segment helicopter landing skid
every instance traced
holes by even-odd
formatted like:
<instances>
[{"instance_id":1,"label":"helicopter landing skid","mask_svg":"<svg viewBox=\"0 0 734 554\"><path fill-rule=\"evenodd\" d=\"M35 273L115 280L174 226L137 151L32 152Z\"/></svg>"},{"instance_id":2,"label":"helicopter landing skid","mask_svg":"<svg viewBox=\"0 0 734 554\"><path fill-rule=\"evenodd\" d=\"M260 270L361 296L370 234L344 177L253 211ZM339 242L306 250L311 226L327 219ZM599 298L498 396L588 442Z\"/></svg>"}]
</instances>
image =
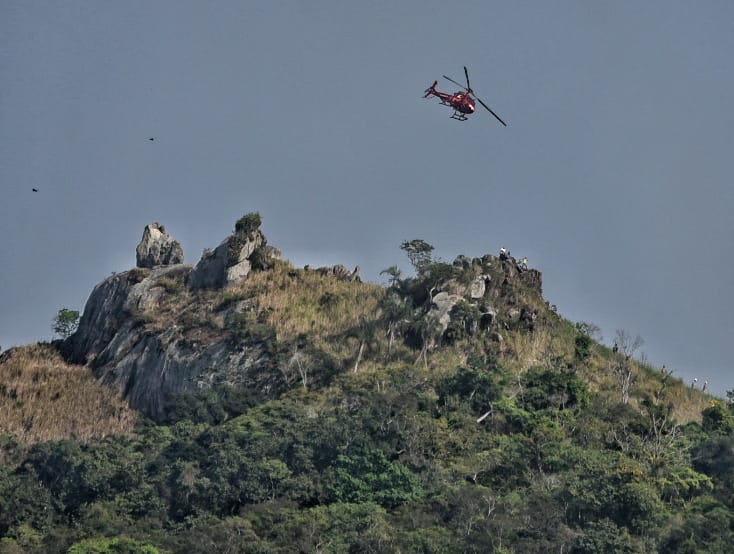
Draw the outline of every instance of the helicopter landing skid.
<instances>
[{"instance_id":1,"label":"helicopter landing skid","mask_svg":"<svg viewBox=\"0 0 734 554\"><path fill-rule=\"evenodd\" d=\"M460 112L456 111L449 117L458 121L467 121L467 116Z\"/></svg>"}]
</instances>

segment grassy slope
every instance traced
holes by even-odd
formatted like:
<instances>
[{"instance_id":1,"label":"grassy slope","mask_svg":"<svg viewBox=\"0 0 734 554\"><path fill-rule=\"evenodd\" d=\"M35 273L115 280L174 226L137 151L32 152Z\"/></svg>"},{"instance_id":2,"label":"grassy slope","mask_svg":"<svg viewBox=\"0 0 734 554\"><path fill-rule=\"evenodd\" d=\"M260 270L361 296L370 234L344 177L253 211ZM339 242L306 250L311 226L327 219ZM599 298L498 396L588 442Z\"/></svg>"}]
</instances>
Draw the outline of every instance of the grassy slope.
<instances>
[{"instance_id":1,"label":"grassy slope","mask_svg":"<svg viewBox=\"0 0 734 554\"><path fill-rule=\"evenodd\" d=\"M388 353L388 338L379 323L381 314L379 303L385 293L384 287L372 284L349 282L323 276L314 271L296 270L286 262L278 262L272 270L251 274L247 281L224 290L192 293L176 281L164 277L159 284L167 291L158 305L144 315L146 324L154 331L180 325L187 336L208 342L230 332L217 314L226 306L239 301L250 301L255 319L273 328L280 343L285 344L306 336L344 372L353 367L361 343L353 331L363 322L375 323L376 330L365 350L358 381L376 382L389 376L390 372L415 361L416 352L398 341ZM112 392L97 385L88 369L66 365L51 346L35 345L16 349L5 355L0 363L1 393L4 399L0 416L0 431L30 442L71 437L86 441L112 434L126 434L133 428L137 417ZM531 367L551 367L560 360L571 362L574 354L574 340L578 333L572 324L553 313L536 291L513 287L513 300L540 311L539 320L533 331L519 329L503 331L504 341L498 345L490 342L485 333L433 350L429 358L429 369L437 375L452 373L474 353L493 352L514 377L505 392L514 395L522 385L521 375ZM590 358L577 369L591 389L615 399L618 386L610 370L611 350L593 342ZM675 417L681 423L700 420L701 410L710 405L713 398L687 387L679 380L670 378L664 391L664 401L673 403ZM643 396L652 396L662 388L662 376L652 367L634 361L635 380L630 402L635 407Z\"/></svg>"},{"instance_id":2,"label":"grassy slope","mask_svg":"<svg viewBox=\"0 0 734 554\"><path fill-rule=\"evenodd\" d=\"M3 354L0 360L0 433L10 435L27 442L32 442L72 438L84 442L103 438L108 435L130 434L137 420L137 413L129 408L114 392L97 384L88 368L66 364L56 350L50 345L38 344L14 349Z\"/></svg>"}]
</instances>

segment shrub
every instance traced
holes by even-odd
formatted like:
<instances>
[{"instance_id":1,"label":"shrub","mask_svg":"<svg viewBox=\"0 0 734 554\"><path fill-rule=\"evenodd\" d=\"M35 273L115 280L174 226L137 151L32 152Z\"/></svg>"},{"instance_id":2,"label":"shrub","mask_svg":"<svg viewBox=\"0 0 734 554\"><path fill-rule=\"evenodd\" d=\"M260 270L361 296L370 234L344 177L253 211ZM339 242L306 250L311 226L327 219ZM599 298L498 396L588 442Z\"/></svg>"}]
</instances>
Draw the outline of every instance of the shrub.
<instances>
[{"instance_id":1,"label":"shrub","mask_svg":"<svg viewBox=\"0 0 734 554\"><path fill-rule=\"evenodd\" d=\"M263 244L257 247L248 258L250 262L252 269L257 271L261 271L270 268L269 258L267 250L267 246Z\"/></svg>"},{"instance_id":2,"label":"shrub","mask_svg":"<svg viewBox=\"0 0 734 554\"><path fill-rule=\"evenodd\" d=\"M574 354L574 359L578 362L583 362L589 359L591 355L591 349L593 342L592 338L585 334L580 334L575 337Z\"/></svg>"},{"instance_id":3,"label":"shrub","mask_svg":"<svg viewBox=\"0 0 734 554\"><path fill-rule=\"evenodd\" d=\"M157 281L156 285L163 287L167 294L175 295L183 291L185 287L182 279L178 279L171 277L162 277Z\"/></svg>"},{"instance_id":4,"label":"shrub","mask_svg":"<svg viewBox=\"0 0 734 554\"><path fill-rule=\"evenodd\" d=\"M451 404L451 398L469 404L474 412L486 411L491 404L501 395L502 387L498 380L496 375L483 370L470 367L460 367L456 373L439 380L436 386L436 391L439 395L439 401L445 405Z\"/></svg>"},{"instance_id":5,"label":"shrub","mask_svg":"<svg viewBox=\"0 0 734 554\"><path fill-rule=\"evenodd\" d=\"M235 233L245 233L250 234L255 232L260 228L262 221L261 216L256 212L250 212L239 219L235 225Z\"/></svg>"},{"instance_id":6,"label":"shrub","mask_svg":"<svg viewBox=\"0 0 734 554\"><path fill-rule=\"evenodd\" d=\"M574 373L562 371L547 371L539 368L535 368L528 371L525 377L524 389L521 402L524 408L530 408L535 410L554 409L566 409L574 407L583 407L589 404L590 395L587 385Z\"/></svg>"},{"instance_id":7,"label":"shrub","mask_svg":"<svg viewBox=\"0 0 734 554\"><path fill-rule=\"evenodd\" d=\"M165 404L166 423L172 424L185 419L198 423L203 423L217 425L229 419L239 416L258 403L258 394L250 388L227 386L219 386L188 392L183 392L172 395Z\"/></svg>"},{"instance_id":8,"label":"shrub","mask_svg":"<svg viewBox=\"0 0 734 554\"><path fill-rule=\"evenodd\" d=\"M267 352L274 353L277 347L277 337L275 327L263 320L267 317L267 313L256 318L251 312L234 314L228 322L227 327L235 343L240 345L257 343L261 343Z\"/></svg>"}]
</instances>

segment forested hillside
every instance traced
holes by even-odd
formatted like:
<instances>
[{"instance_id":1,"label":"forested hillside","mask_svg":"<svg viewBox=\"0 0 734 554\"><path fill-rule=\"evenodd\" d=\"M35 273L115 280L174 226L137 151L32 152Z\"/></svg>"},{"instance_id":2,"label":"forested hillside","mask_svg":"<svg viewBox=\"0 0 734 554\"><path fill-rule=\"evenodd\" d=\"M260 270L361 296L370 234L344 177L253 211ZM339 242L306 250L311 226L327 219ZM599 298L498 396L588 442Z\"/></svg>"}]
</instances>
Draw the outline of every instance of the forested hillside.
<instances>
[{"instance_id":1,"label":"forested hillside","mask_svg":"<svg viewBox=\"0 0 734 554\"><path fill-rule=\"evenodd\" d=\"M76 334L65 341L10 350L1 356L0 552L132 553L455 552L539 553L552 552L730 552L734 539L734 414L730 405L637 360L639 341L621 330L606 348L593 324L567 322L542 296L542 275L507 253L443 262L432 257L432 245L417 239L401 245L414 270L406 277L395 265L385 270L389 285L366 284L342 268L295 268L268 248L256 214L247 214L217 251L206 253L197 266L141 267L110 277L95 289ZM227 278L216 282L201 271L220 258ZM127 409L111 392L119 394L143 413Z\"/></svg>"}]
</instances>

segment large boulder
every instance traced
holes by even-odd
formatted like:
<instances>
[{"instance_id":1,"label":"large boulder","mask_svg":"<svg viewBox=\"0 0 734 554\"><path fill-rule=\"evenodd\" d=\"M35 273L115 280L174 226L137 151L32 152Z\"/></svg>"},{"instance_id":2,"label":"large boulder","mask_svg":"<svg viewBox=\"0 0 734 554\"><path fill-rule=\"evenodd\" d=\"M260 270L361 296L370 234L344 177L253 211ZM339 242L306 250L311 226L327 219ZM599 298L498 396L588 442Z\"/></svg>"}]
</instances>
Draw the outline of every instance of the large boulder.
<instances>
[{"instance_id":1,"label":"large boulder","mask_svg":"<svg viewBox=\"0 0 734 554\"><path fill-rule=\"evenodd\" d=\"M254 264L265 265L271 258L280 256L277 249L267 247L267 240L265 236L259 229L259 216L255 214L249 214L237 222L234 233L228 237L214 250L205 250L199 262L188 277L187 286L192 289L213 288L220 288L244 280L251 270Z\"/></svg>"},{"instance_id":2,"label":"large boulder","mask_svg":"<svg viewBox=\"0 0 734 554\"><path fill-rule=\"evenodd\" d=\"M136 249L137 268L152 268L157 266L181 264L184 260L183 250L181 244L170 235L166 233L164 226L157 222L153 222L145 227L142 239Z\"/></svg>"},{"instance_id":3,"label":"large boulder","mask_svg":"<svg viewBox=\"0 0 734 554\"><path fill-rule=\"evenodd\" d=\"M470 298L474 300L482 298L485 294L487 285L491 280L491 276L487 275L480 275L474 279L471 283L468 288L468 294Z\"/></svg>"},{"instance_id":4,"label":"large boulder","mask_svg":"<svg viewBox=\"0 0 734 554\"><path fill-rule=\"evenodd\" d=\"M463 298L459 295L450 293L445 291L442 291L433 296L429 315L433 317L438 321L441 331L444 332L447 328L451 320L451 311L456 304Z\"/></svg>"}]
</instances>

